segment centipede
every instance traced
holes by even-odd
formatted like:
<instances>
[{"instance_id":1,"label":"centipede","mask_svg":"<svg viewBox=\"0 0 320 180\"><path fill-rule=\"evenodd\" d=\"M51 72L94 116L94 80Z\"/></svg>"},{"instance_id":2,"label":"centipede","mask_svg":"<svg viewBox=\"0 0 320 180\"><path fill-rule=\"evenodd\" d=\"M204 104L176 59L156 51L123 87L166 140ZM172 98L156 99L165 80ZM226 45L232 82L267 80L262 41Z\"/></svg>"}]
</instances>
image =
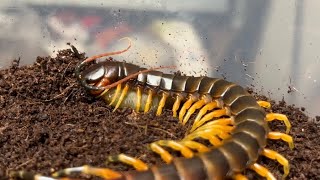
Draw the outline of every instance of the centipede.
<instances>
[{"instance_id":1,"label":"centipede","mask_svg":"<svg viewBox=\"0 0 320 180\"><path fill-rule=\"evenodd\" d=\"M290 149L294 148L293 138L289 134L291 127L290 121L285 115L266 111L272 106L269 102L256 100L244 87L223 79L204 76L199 77L165 73L160 71L163 67L147 69L131 63L112 60L90 63L99 58L120 54L129 50L132 42L128 38L129 46L124 50L106 53L90 57L79 63L75 70L75 74L79 82L92 96L102 99L116 110L120 108L130 108L139 113L145 113L154 112L156 116L161 116L165 108L172 111L172 116L177 118L182 125L191 124L190 128L184 137L180 140L159 140L149 144L150 150L158 154L165 163L158 166L150 166L139 159L125 154L121 154L107 157L109 161L118 162L133 166L135 170L122 172L102 167L96 167L88 165L63 169L55 172L50 177L25 171L12 171L10 177L28 180L56 180L61 179L68 180L71 173L80 173L100 177L107 180L177 180L232 179L241 180L248 179L243 172L248 169L269 180L277 179L267 168L256 162L260 156L276 161L283 167L283 180L288 176L290 169L289 161L282 155L274 150L266 148L267 140L281 140L288 144ZM268 124L272 121L282 121L286 127L285 133L270 130ZM174 157L167 148L180 153L182 157Z\"/></svg>"}]
</instances>

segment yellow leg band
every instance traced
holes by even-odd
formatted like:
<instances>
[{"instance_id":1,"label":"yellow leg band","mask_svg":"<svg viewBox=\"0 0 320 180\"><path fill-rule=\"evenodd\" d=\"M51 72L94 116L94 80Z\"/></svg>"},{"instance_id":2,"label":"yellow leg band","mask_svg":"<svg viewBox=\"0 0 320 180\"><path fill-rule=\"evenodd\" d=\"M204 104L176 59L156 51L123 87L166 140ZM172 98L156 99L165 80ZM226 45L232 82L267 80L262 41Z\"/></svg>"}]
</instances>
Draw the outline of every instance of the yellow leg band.
<instances>
[{"instance_id":1,"label":"yellow leg band","mask_svg":"<svg viewBox=\"0 0 320 180\"><path fill-rule=\"evenodd\" d=\"M245 176L239 173L238 173L234 175L233 178L235 180L247 180L249 179Z\"/></svg>"},{"instance_id":2,"label":"yellow leg band","mask_svg":"<svg viewBox=\"0 0 320 180\"><path fill-rule=\"evenodd\" d=\"M224 115L226 115L226 109L221 109L217 110L213 110L215 111L209 113L206 115L200 120L196 123L195 123L192 125L198 127L211 120L214 118L216 118L220 117Z\"/></svg>"},{"instance_id":3,"label":"yellow leg band","mask_svg":"<svg viewBox=\"0 0 320 180\"><path fill-rule=\"evenodd\" d=\"M118 109L120 106L122 102L127 94L129 87L129 86L130 85L126 84L122 92L116 105L113 111L113 112L117 110L115 109Z\"/></svg>"},{"instance_id":4,"label":"yellow leg band","mask_svg":"<svg viewBox=\"0 0 320 180\"><path fill-rule=\"evenodd\" d=\"M172 162L173 158L171 154L160 146L155 143L151 143L150 146L151 150L156 153L160 155L163 160L168 164Z\"/></svg>"},{"instance_id":5,"label":"yellow leg band","mask_svg":"<svg viewBox=\"0 0 320 180\"><path fill-rule=\"evenodd\" d=\"M271 159L276 160L283 166L284 170L284 171L283 179L285 179L288 174L289 174L290 168L288 160L285 158L280 154L275 151L268 149L263 149L262 154L263 155Z\"/></svg>"},{"instance_id":6,"label":"yellow leg band","mask_svg":"<svg viewBox=\"0 0 320 180\"><path fill-rule=\"evenodd\" d=\"M232 131L233 129L234 131L234 127L232 126L225 125L213 124L206 124L202 126L193 132L194 133L200 132L203 131L212 131L212 129L218 129L222 131L222 132L226 132L228 133Z\"/></svg>"},{"instance_id":7,"label":"yellow leg band","mask_svg":"<svg viewBox=\"0 0 320 180\"><path fill-rule=\"evenodd\" d=\"M52 174L53 177L59 177L63 175L67 175L72 173L75 172L81 173L89 175L92 175L107 179L113 179L120 178L122 175L119 173L115 171L111 170L107 168L97 168L85 165L85 166L78 167L68 168L65 169Z\"/></svg>"},{"instance_id":8,"label":"yellow leg band","mask_svg":"<svg viewBox=\"0 0 320 180\"><path fill-rule=\"evenodd\" d=\"M218 107L216 106L218 106L216 101L212 101L214 102L211 102L207 104L202 108L201 108L194 121L194 124L196 124L203 116L204 115L208 112L207 111L213 110L213 109Z\"/></svg>"},{"instance_id":9,"label":"yellow leg band","mask_svg":"<svg viewBox=\"0 0 320 180\"><path fill-rule=\"evenodd\" d=\"M201 132L193 133L185 137L182 141L194 140L194 139L198 138L202 138L208 140L209 140L210 143L215 146L220 146L222 144L220 140L215 136L220 133L218 132L214 133L210 132L202 131Z\"/></svg>"},{"instance_id":10,"label":"yellow leg band","mask_svg":"<svg viewBox=\"0 0 320 180\"><path fill-rule=\"evenodd\" d=\"M274 113L270 113L266 115L267 122L268 121L279 120L284 122L285 125L287 129L286 130L287 135L289 133L291 128L291 124L287 117L288 116L286 116L282 114Z\"/></svg>"},{"instance_id":11,"label":"yellow leg band","mask_svg":"<svg viewBox=\"0 0 320 180\"><path fill-rule=\"evenodd\" d=\"M197 124L192 126L191 130L188 132L193 132L200 127L215 125L222 125L226 126L228 125L232 125L232 121L231 118L222 118L220 119L219 119L209 122L202 126L200 125L199 127Z\"/></svg>"},{"instance_id":12,"label":"yellow leg band","mask_svg":"<svg viewBox=\"0 0 320 180\"><path fill-rule=\"evenodd\" d=\"M145 107L144 112L145 113L146 113L150 110L152 103L153 91L150 89L149 88L148 95Z\"/></svg>"},{"instance_id":13,"label":"yellow leg band","mask_svg":"<svg viewBox=\"0 0 320 180\"><path fill-rule=\"evenodd\" d=\"M198 109L205 105L205 103L206 103L204 99L203 99L201 100L200 100L195 103L189 108L187 113L182 122L183 125L185 125L188 121L193 113Z\"/></svg>"},{"instance_id":14,"label":"yellow leg band","mask_svg":"<svg viewBox=\"0 0 320 180\"><path fill-rule=\"evenodd\" d=\"M260 106L267 109L271 108L271 104L269 102L265 101L257 101L257 102L259 105Z\"/></svg>"},{"instance_id":15,"label":"yellow leg band","mask_svg":"<svg viewBox=\"0 0 320 180\"><path fill-rule=\"evenodd\" d=\"M177 111L179 108L181 103L182 97L178 95L177 94L176 99L172 108L173 113L173 117L177 117Z\"/></svg>"},{"instance_id":16,"label":"yellow leg band","mask_svg":"<svg viewBox=\"0 0 320 180\"><path fill-rule=\"evenodd\" d=\"M166 100L168 96L168 94L164 92L162 93L162 97L160 101L157 109L156 116L160 116L162 113L163 107L165 106Z\"/></svg>"},{"instance_id":17,"label":"yellow leg band","mask_svg":"<svg viewBox=\"0 0 320 180\"><path fill-rule=\"evenodd\" d=\"M197 150L199 153L208 152L210 149L204 145L200 143L194 141L188 140L184 140L186 141L181 141L180 143L185 146L191 149Z\"/></svg>"},{"instance_id":18,"label":"yellow leg band","mask_svg":"<svg viewBox=\"0 0 320 180\"><path fill-rule=\"evenodd\" d=\"M292 149L294 148L294 145L292 136L282 133L278 132L271 132L269 133L268 134L268 138L271 139L276 140L280 139L288 143L289 144L289 148Z\"/></svg>"},{"instance_id":19,"label":"yellow leg band","mask_svg":"<svg viewBox=\"0 0 320 180\"><path fill-rule=\"evenodd\" d=\"M110 107L116 100L118 96L121 91L121 84L118 84L114 95L110 103L109 102Z\"/></svg>"},{"instance_id":20,"label":"yellow leg band","mask_svg":"<svg viewBox=\"0 0 320 180\"><path fill-rule=\"evenodd\" d=\"M121 154L114 156L110 156L108 157L108 161L113 162L120 162L133 166L136 170L141 171L143 171L148 170L148 166L142 161L136 158L131 157L123 154Z\"/></svg>"},{"instance_id":21,"label":"yellow leg band","mask_svg":"<svg viewBox=\"0 0 320 180\"><path fill-rule=\"evenodd\" d=\"M190 107L193 103L194 102L192 97L189 97L187 101L185 102L180 110L179 115L179 120L182 124L183 122L183 118L188 108L189 109Z\"/></svg>"},{"instance_id":22,"label":"yellow leg band","mask_svg":"<svg viewBox=\"0 0 320 180\"><path fill-rule=\"evenodd\" d=\"M142 97L141 87L137 87L137 95L136 110L138 112L140 112L141 103Z\"/></svg>"},{"instance_id":23,"label":"yellow leg band","mask_svg":"<svg viewBox=\"0 0 320 180\"><path fill-rule=\"evenodd\" d=\"M177 142L170 140L160 140L156 142L154 142L161 146L164 146L169 147L177 151L180 151L183 156L187 158L192 158L194 155L194 153L187 147L183 145L178 142Z\"/></svg>"},{"instance_id":24,"label":"yellow leg band","mask_svg":"<svg viewBox=\"0 0 320 180\"><path fill-rule=\"evenodd\" d=\"M254 164L250 166L250 169L254 170L256 172L261 176L267 178L267 180L276 180L276 179L270 171L264 167L256 163L254 163Z\"/></svg>"}]
</instances>

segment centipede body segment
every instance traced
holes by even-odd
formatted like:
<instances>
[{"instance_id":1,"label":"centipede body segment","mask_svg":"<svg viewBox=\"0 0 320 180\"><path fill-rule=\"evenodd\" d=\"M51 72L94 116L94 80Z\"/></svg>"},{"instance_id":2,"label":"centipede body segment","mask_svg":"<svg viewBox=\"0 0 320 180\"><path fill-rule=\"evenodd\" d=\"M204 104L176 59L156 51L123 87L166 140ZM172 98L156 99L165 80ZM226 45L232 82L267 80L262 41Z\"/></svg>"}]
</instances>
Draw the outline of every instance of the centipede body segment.
<instances>
[{"instance_id":1,"label":"centipede body segment","mask_svg":"<svg viewBox=\"0 0 320 180\"><path fill-rule=\"evenodd\" d=\"M109 157L109 161L119 161L134 166L137 171L118 172L105 168L99 168L87 166L68 168L54 173L52 179L56 179L74 172L79 172L99 176L106 179L128 179L133 180L142 179L151 180L188 179L192 180L199 179L223 179L227 178L246 179L242 172L246 169L251 169L267 179L275 179L272 173L266 168L256 163L259 156L263 156L278 161L283 167L284 179L289 173L289 162L280 154L275 151L265 148L268 139L281 139L289 143L290 148L294 148L292 137L284 133L272 132L268 126L268 121L279 120L284 122L287 127L287 134L291 126L289 121L283 114L266 113L263 107L267 108L271 105L265 101L257 102L243 87L219 78L185 76L162 73L153 69L146 69L130 63L111 61L100 62L87 67L81 72L82 67L95 58L90 58L80 63L76 70L76 74L81 84L93 95L102 98L115 109L126 107L131 108L138 112L148 112L153 111L157 116L161 115L164 108L171 109L174 116L178 118L181 124L193 123L187 135L179 141L165 140L160 140L150 144L150 149L159 155L168 164L161 166L149 167L138 159L123 154L116 156ZM27 179L40 179L45 177L38 175L31 175L27 172L13 172L12 176ZM167 148L180 152L183 157L175 158L170 154ZM206 139L211 145L207 146L197 141L197 139ZM127 50L93 57L118 54ZM194 114L195 119L191 120Z\"/></svg>"}]
</instances>

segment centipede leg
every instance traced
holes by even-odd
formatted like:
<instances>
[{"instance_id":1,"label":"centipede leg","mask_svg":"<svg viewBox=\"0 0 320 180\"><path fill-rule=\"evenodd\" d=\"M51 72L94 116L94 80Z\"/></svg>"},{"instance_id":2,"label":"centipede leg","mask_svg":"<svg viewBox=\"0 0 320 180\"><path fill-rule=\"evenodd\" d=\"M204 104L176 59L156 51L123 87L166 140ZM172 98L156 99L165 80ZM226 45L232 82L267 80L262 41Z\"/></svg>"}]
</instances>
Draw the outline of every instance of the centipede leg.
<instances>
[{"instance_id":1,"label":"centipede leg","mask_svg":"<svg viewBox=\"0 0 320 180\"><path fill-rule=\"evenodd\" d=\"M254 164L250 166L250 169L254 170L256 172L261 176L267 178L267 180L276 180L276 179L270 171L264 167L259 164L255 163Z\"/></svg>"},{"instance_id":2,"label":"centipede leg","mask_svg":"<svg viewBox=\"0 0 320 180\"><path fill-rule=\"evenodd\" d=\"M243 175L239 173L238 173L234 175L233 178L235 180L248 180L248 178Z\"/></svg>"},{"instance_id":3,"label":"centipede leg","mask_svg":"<svg viewBox=\"0 0 320 180\"><path fill-rule=\"evenodd\" d=\"M263 155L271 159L276 160L283 166L284 170L283 179L289 174L289 171L290 169L288 160L282 156L282 155L275 151L268 149L263 149L262 154Z\"/></svg>"},{"instance_id":4,"label":"centipede leg","mask_svg":"<svg viewBox=\"0 0 320 180\"><path fill-rule=\"evenodd\" d=\"M118 84L115 92L110 103L109 102L109 106L110 106L115 102L118 97L119 93L120 95L121 89L121 84Z\"/></svg>"},{"instance_id":5,"label":"centipede leg","mask_svg":"<svg viewBox=\"0 0 320 180\"><path fill-rule=\"evenodd\" d=\"M193 149L199 152L199 153L208 152L209 150L210 149L206 146L200 143L194 141L188 140L183 140L185 141L180 141L179 143L191 149Z\"/></svg>"},{"instance_id":6,"label":"centipede leg","mask_svg":"<svg viewBox=\"0 0 320 180\"><path fill-rule=\"evenodd\" d=\"M164 161L168 164L172 162L173 158L173 156L167 151L163 148L157 144L155 143L151 143L150 146L151 150L156 153L160 155L163 161Z\"/></svg>"},{"instance_id":7,"label":"centipede leg","mask_svg":"<svg viewBox=\"0 0 320 180\"><path fill-rule=\"evenodd\" d=\"M155 142L153 142L161 146L165 146L173 149L177 151L180 151L183 156L187 158L192 158L194 155L194 153L187 147L178 142L170 140L160 140Z\"/></svg>"},{"instance_id":8,"label":"centipede leg","mask_svg":"<svg viewBox=\"0 0 320 180\"><path fill-rule=\"evenodd\" d=\"M122 91L122 92L116 105L113 111L113 112L117 110L115 109L118 109L120 106L122 102L127 94L129 89L129 85L127 84L126 84Z\"/></svg>"},{"instance_id":9,"label":"centipede leg","mask_svg":"<svg viewBox=\"0 0 320 180\"><path fill-rule=\"evenodd\" d=\"M270 113L266 115L266 120L269 121L278 120L283 121L287 129L286 130L286 134L288 134L289 133L291 128L291 124L286 115L275 113Z\"/></svg>"},{"instance_id":10,"label":"centipede leg","mask_svg":"<svg viewBox=\"0 0 320 180\"><path fill-rule=\"evenodd\" d=\"M183 99L180 95L176 95L176 99L172 108L173 113L173 117L177 117L177 110L179 109L181 102L182 98Z\"/></svg>"},{"instance_id":11,"label":"centipede leg","mask_svg":"<svg viewBox=\"0 0 320 180\"><path fill-rule=\"evenodd\" d=\"M215 110L207 114L201 119L197 122L195 122L193 123L193 127L198 127L211 120L214 118L222 117L220 116L226 115L226 109L218 109L220 110Z\"/></svg>"},{"instance_id":12,"label":"centipede leg","mask_svg":"<svg viewBox=\"0 0 320 180\"><path fill-rule=\"evenodd\" d=\"M68 168L58 171L52 174L53 177L60 177L69 175L72 173L80 173L97 176L102 178L109 179L116 178L120 178L122 175L119 173L110 169L106 168L97 168L86 165L84 166Z\"/></svg>"},{"instance_id":13,"label":"centipede leg","mask_svg":"<svg viewBox=\"0 0 320 180\"><path fill-rule=\"evenodd\" d=\"M136 107L136 111L139 112L140 111L142 96L142 90L140 89L142 89L139 85L137 88L137 98Z\"/></svg>"},{"instance_id":14,"label":"centipede leg","mask_svg":"<svg viewBox=\"0 0 320 180\"><path fill-rule=\"evenodd\" d=\"M196 102L188 109L187 113L184 118L182 122L183 125L187 123L190 118L191 115L198 109L202 107L207 103L205 99L202 99Z\"/></svg>"},{"instance_id":15,"label":"centipede leg","mask_svg":"<svg viewBox=\"0 0 320 180\"><path fill-rule=\"evenodd\" d=\"M149 89L148 94L147 100L145 105L144 112L145 113L146 113L150 110L152 103L152 98L154 93L153 90Z\"/></svg>"},{"instance_id":16,"label":"centipede leg","mask_svg":"<svg viewBox=\"0 0 320 180\"><path fill-rule=\"evenodd\" d=\"M110 156L109 155L107 162L121 162L129 165L134 167L135 169L139 171L143 171L148 170L148 166L142 161L136 158L131 157L124 154L118 154L120 155Z\"/></svg>"},{"instance_id":17,"label":"centipede leg","mask_svg":"<svg viewBox=\"0 0 320 180\"><path fill-rule=\"evenodd\" d=\"M213 129L216 129L220 131L220 134L222 134L222 132L225 133L229 133L235 128L232 126L226 125L210 124L206 124L202 126L193 132L191 133L196 133L206 131L210 132L214 132Z\"/></svg>"},{"instance_id":18,"label":"centipede leg","mask_svg":"<svg viewBox=\"0 0 320 180\"><path fill-rule=\"evenodd\" d=\"M292 149L294 148L294 145L292 136L282 133L278 132L269 132L268 135L268 139L276 140L280 139L288 143L289 144L289 148Z\"/></svg>"},{"instance_id":19,"label":"centipede leg","mask_svg":"<svg viewBox=\"0 0 320 180\"><path fill-rule=\"evenodd\" d=\"M192 126L191 130L188 132L193 132L199 128L202 127L200 128L210 127L214 125L222 125L224 126L233 125L232 122L231 118L219 118L221 119L217 119L213 121L206 123L205 125L201 124L194 126Z\"/></svg>"},{"instance_id":20,"label":"centipede leg","mask_svg":"<svg viewBox=\"0 0 320 180\"><path fill-rule=\"evenodd\" d=\"M157 109L156 116L160 116L162 114L162 110L165 105L167 97L168 97L168 93L164 92L163 91L162 96Z\"/></svg>"},{"instance_id":21,"label":"centipede leg","mask_svg":"<svg viewBox=\"0 0 320 180\"><path fill-rule=\"evenodd\" d=\"M265 101L257 101L257 102L259 105L260 106L267 109L271 108L271 104L269 102Z\"/></svg>"},{"instance_id":22,"label":"centipede leg","mask_svg":"<svg viewBox=\"0 0 320 180\"><path fill-rule=\"evenodd\" d=\"M35 174L30 172L24 171L12 171L14 172L10 172L9 177L13 179L17 179L32 180L60 180L55 178L43 176L39 174Z\"/></svg>"},{"instance_id":23,"label":"centipede leg","mask_svg":"<svg viewBox=\"0 0 320 180\"><path fill-rule=\"evenodd\" d=\"M215 133L202 131L201 132L193 133L186 136L182 141L186 141L193 140L199 138L200 138L204 139L209 140L209 141L212 145L216 147L221 145L222 143L220 139L215 136L219 133L213 134Z\"/></svg>"},{"instance_id":24,"label":"centipede leg","mask_svg":"<svg viewBox=\"0 0 320 180\"><path fill-rule=\"evenodd\" d=\"M190 96L187 100L182 106L179 113L179 120L183 125L183 118L186 112L194 102L195 100L195 99L191 94Z\"/></svg>"},{"instance_id":25,"label":"centipede leg","mask_svg":"<svg viewBox=\"0 0 320 180\"><path fill-rule=\"evenodd\" d=\"M205 106L201 108L196 117L194 121L194 124L198 122L207 112L208 111L213 110L213 109L218 107L218 105L216 101L212 101L214 102L211 102L205 105Z\"/></svg>"}]
</instances>

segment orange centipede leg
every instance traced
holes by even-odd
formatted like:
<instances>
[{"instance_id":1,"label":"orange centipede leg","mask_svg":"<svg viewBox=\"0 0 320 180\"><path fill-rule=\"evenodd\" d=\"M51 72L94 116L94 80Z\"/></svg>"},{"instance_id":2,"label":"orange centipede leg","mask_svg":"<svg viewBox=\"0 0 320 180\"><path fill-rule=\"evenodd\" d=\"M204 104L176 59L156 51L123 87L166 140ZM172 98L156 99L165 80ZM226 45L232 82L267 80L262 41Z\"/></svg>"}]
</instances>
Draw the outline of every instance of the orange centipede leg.
<instances>
[{"instance_id":1,"label":"orange centipede leg","mask_svg":"<svg viewBox=\"0 0 320 180\"><path fill-rule=\"evenodd\" d=\"M113 179L120 178L122 175L119 173L110 169L106 168L97 168L86 165L84 166L68 168L58 171L52 174L53 177L59 177L69 175L72 173L80 173L97 176L102 178L109 179Z\"/></svg>"},{"instance_id":2,"label":"orange centipede leg","mask_svg":"<svg viewBox=\"0 0 320 180\"><path fill-rule=\"evenodd\" d=\"M204 131L210 131L210 132L212 131L213 133L212 129L218 129L222 131L220 132L230 133L233 129L234 131L234 127L232 126L227 125L211 124L206 124L202 126L193 132L191 133L196 133Z\"/></svg>"},{"instance_id":3,"label":"orange centipede leg","mask_svg":"<svg viewBox=\"0 0 320 180\"><path fill-rule=\"evenodd\" d=\"M177 94L176 99L172 108L173 113L173 117L177 117L177 110L179 109L181 102L182 98L179 94L178 96Z\"/></svg>"},{"instance_id":4,"label":"orange centipede leg","mask_svg":"<svg viewBox=\"0 0 320 180\"><path fill-rule=\"evenodd\" d=\"M161 146L164 146L169 147L177 151L180 151L183 156L187 158L192 158L194 155L194 153L187 147L178 142L170 140L160 140L155 142L153 142Z\"/></svg>"},{"instance_id":5,"label":"orange centipede leg","mask_svg":"<svg viewBox=\"0 0 320 180\"><path fill-rule=\"evenodd\" d=\"M233 125L232 119L230 118L219 118L221 119L217 119L213 121L211 121L209 122L204 125L200 124L199 125L197 124L193 125L189 132L193 132L197 129L201 127L213 125Z\"/></svg>"},{"instance_id":6,"label":"orange centipede leg","mask_svg":"<svg viewBox=\"0 0 320 180\"><path fill-rule=\"evenodd\" d=\"M268 139L271 139L276 140L280 139L288 143L289 144L289 148L292 149L294 148L294 145L292 136L282 133L278 132L269 132L268 135Z\"/></svg>"},{"instance_id":7,"label":"orange centipede leg","mask_svg":"<svg viewBox=\"0 0 320 180\"><path fill-rule=\"evenodd\" d=\"M260 106L267 109L271 108L271 104L269 102L265 101L257 101L257 102L259 105Z\"/></svg>"},{"instance_id":8,"label":"orange centipede leg","mask_svg":"<svg viewBox=\"0 0 320 180\"><path fill-rule=\"evenodd\" d=\"M154 93L153 90L149 89L148 94L147 100L145 105L144 112L145 113L147 113L150 109L152 105L152 101L153 99L152 98Z\"/></svg>"},{"instance_id":9,"label":"orange centipede leg","mask_svg":"<svg viewBox=\"0 0 320 180\"><path fill-rule=\"evenodd\" d=\"M269 149L263 149L262 154L263 155L271 159L276 160L283 166L284 173L283 175L283 179L285 179L285 177L289 174L290 168L289 163L287 159L277 152Z\"/></svg>"},{"instance_id":10,"label":"orange centipede leg","mask_svg":"<svg viewBox=\"0 0 320 180\"><path fill-rule=\"evenodd\" d=\"M208 152L209 150L210 149L206 146L200 143L194 141L188 140L182 140L184 141L180 141L179 143L191 149L197 150L199 153Z\"/></svg>"},{"instance_id":11,"label":"orange centipede leg","mask_svg":"<svg viewBox=\"0 0 320 180\"><path fill-rule=\"evenodd\" d=\"M207 104L202 108L201 108L194 121L194 124L196 124L202 117L204 115L208 112L207 111L213 110L213 109L218 107L218 105L216 101L212 101L214 102L211 102Z\"/></svg>"},{"instance_id":12,"label":"orange centipede leg","mask_svg":"<svg viewBox=\"0 0 320 180\"><path fill-rule=\"evenodd\" d=\"M198 109L202 107L207 103L205 99L202 99L196 102L188 109L187 113L184 118L182 122L182 124L186 124L193 113Z\"/></svg>"},{"instance_id":13,"label":"orange centipede leg","mask_svg":"<svg viewBox=\"0 0 320 180\"><path fill-rule=\"evenodd\" d=\"M195 98L191 95L187 100L182 106L179 113L179 120L184 126L183 119L183 118L186 112L194 102L195 100Z\"/></svg>"},{"instance_id":14,"label":"orange centipede leg","mask_svg":"<svg viewBox=\"0 0 320 180\"><path fill-rule=\"evenodd\" d=\"M17 179L34 180L59 180L57 179L48 177L40 175L41 174L36 174L31 172L25 171L11 171L9 174L10 179Z\"/></svg>"},{"instance_id":15,"label":"orange centipede leg","mask_svg":"<svg viewBox=\"0 0 320 180\"><path fill-rule=\"evenodd\" d=\"M291 124L286 115L282 114L274 113L268 113L266 116L267 121L279 120L284 122L285 125L287 129L286 130L286 134L288 134L289 133L291 128Z\"/></svg>"},{"instance_id":16,"label":"orange centipede leg","mask_svg":"<svg viewBox=\"0 0 320 180\"><path fill-rule=\"evenodd\" d=\"M201 119L197 122L193 124L194 127L198 127L211 120L214 118L216 118L220 117L227 114L225 113L227 112L226 109L218 109L220 110L215 110L207 114Z\"/></svg>"},{"instance_id":17,"label":"orange centipede leg","mask_svg":"<svg viewBox=\"0 0 320 180\"><path fill-rule=\"evenodd\" d=\"M118 109L120 106L122 102L127 94L129 89L129 85L127 84L126 84L122 91L122 92L116 105L114 108L113 112L117 110L115 109Z\"/></svg>"},{"instance_id":18,"label":"orange centipede leg","mask_svg":"<svg viewBox=\"0 0 320 180\"><path fill-rule=\"evenodd\" d=\"M261 176L267 178L267 180L276 180L276 179L270 171L264 167L259 164L255 163L254 164L250 166L250 169L254 170L256 172Z\"/></svg>"},{"instance_id":19,"label":"orange centipede leg","mask_svg":"<svg viewBox=\"0 0 320 180\"><path fill-rule=\"evenodd\" d=\"M182 141L186 141L193 140L199 138L200 138L204 139L209 140L209 141L213 146L217 146L216 147L221 145L222 144L221 140L218 140L220 139L215 136L221 132L216 132L216 133L201 131L202 132L193 133L186 136Z\"/></svg>"},{"instance_id":20,"label":"orange centipede leg","mask_svg":"<svg viewBox=\"0 0 320 180\"><path fill-rule=\"evenodd\" d=\"M247 180L249 179L245 176L239 173L238 173L234 175L233 178L235 180Z\"/></svg>"},{"instance_id":21,"label":"orange centipede leg","mask_svg":"<svg viewBox=\"0 0 320 180\"><path fill-rule=\"evenodd\" d=\"M165 106L166 100L168 96L168 93L164 92L163 91L162 96L160 102L159 102L156 114L156 116L160 116L162 113L163 107Z\"/></svg>"},{"instance_id":22,"label":"orange centipede leg","mask_svg":"<svg viewBox=\"0 0 320 180\"><path fill-rule=\"evenodd\" d=\"M155 143L151 143L150 146L151 150L156 153L160 155L163 161L164 161L168 164L172 162L173 158L173 156L167 151L157 144Z\"/></svg>"},{"instance_id":23,"label":"orange centipede leg","mask_svg":"<svg viewBox=\"0 0 320 180\"><path fill-rule=\"evenodd\" d=\"M133 166L136 170L141 171L143 171L148 170L148 166L142 161L136 158L131 157L124 154L118 154L120 155L110 156L109 155L107 162L120 162Z\"/></svg>"},{"instance_id":24,"label":"orange centipede leg","mask_svg":"<svg viewBox=\"0 0 320 180\"><path fill-rule=\"evenodd\" d=\"M120 95L121 89L121 84L118 84L115 92L110 103L109 104L110 106L115 102L118 97L119 93Z\"/></svg>"},{"instance_id":25,"label":"orange centipede leg","mask_svg":"<svg viewBox=\"0 0 320 180\"><path fill-rule=\"evenodd\" d=\"M137 89L137 98L136 107L136 111L139 112L140 111L142 96L142 92L141 87L138 86Z\"/></svg>"}]
</instances>

